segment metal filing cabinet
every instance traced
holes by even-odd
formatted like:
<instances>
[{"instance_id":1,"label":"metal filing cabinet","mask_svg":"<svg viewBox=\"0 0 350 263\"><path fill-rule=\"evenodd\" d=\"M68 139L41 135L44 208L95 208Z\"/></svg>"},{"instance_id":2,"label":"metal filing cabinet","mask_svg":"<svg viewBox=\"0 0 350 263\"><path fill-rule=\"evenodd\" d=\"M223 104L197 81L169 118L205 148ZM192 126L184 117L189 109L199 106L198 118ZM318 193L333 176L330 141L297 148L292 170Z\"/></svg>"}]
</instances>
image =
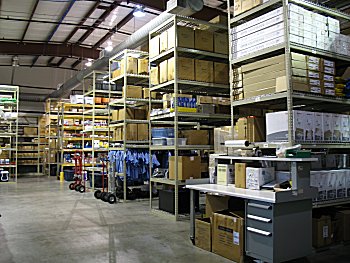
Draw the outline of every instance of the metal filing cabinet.
<instances>
[{"instance_id":1,"label":"metal filing cabinet","mask_svg":"<svg viewBox=\"0 0 350 263\"><path fill-rule=\"evenodd\" d=\"M284 203L270 203L251 200L246 200L246 255L268 262L282 262L300 257L310 254L312 250L311 233L311 219L312 215L311 210L312 204L311 200L306 200Z\"/></svg>"}]
</instances>

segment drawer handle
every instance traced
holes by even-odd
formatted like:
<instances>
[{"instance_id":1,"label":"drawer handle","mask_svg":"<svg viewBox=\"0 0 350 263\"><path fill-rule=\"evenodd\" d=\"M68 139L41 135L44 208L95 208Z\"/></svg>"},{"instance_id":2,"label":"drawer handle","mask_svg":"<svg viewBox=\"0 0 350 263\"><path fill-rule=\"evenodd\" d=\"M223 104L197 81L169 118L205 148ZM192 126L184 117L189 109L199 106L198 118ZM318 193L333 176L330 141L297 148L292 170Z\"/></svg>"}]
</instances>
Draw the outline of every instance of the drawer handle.
<instances>
[{"instance_id":1,"label":"drawer handle","mask_svg":"<svg viewBox=\"0 0 350 263\"><path fill-rule=\"evenodd\" d=\"M272 207L268 205L264 205L252 203L248 203L248 206L252 207L259 208L266 210L272 209L270 208Z\"/></svg>"},{"instance_id":2,"label":"drawer handle","mask_svg":"<svg viewBox=\"0 0 350 263\"><path fill-rule=\"evenodd\" d=\"M272 220L271 219L262 217L249 214L248 213L247 218L254 220L263 222L268 223L270 223Z\"/></svg>"},{"instance_id":3,"label":"drawer handle","mask_svg":"<svg viewBox=\"0 0 350 263\"><path fill-rule=\"evenodd\" d=\"M265 236L271 236L272 234L272 233L265 231L250 227L247 227L247 230L251 232Z\"/></svg>"}]
</instances>

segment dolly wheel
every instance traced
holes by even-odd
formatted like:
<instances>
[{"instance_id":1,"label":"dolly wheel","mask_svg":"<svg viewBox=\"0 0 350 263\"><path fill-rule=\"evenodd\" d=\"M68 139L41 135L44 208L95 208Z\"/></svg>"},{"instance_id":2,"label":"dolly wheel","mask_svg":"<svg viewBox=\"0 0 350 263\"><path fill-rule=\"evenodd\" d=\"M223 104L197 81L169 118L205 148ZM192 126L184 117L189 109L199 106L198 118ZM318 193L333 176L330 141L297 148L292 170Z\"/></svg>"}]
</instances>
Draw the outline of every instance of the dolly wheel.
<instances>
[{"instance_id":1,"label":"dolly wheel","mask_svg":"<svg viewBox=\"0 0 350 263\"><path fill-rule=\"evenodd\" d=\"M109 194L108 198L108 202L111 204L117 203L116 202L117 200L115 195L113 194Z\"/></svg>"},{"instance_id":2,"label":"dolly wheel","mask_svg":"<svg viewBox=\"0 0 350 263\"><path fill-rule=\"evenodd\" d=\"M101 194L102 194L101 190L97 190L96 192L95 190L94 197L97 199L101 199Z\"/></svg>"},{"instance_id":3,"label":"dolly wheel","mask_svg":"<svg viewBox=\"0 0 350 263\"><path fill-rule=\"evenodd\" d=\"M77 184L74 189L76 190L74 191L79 191L79 189L81 185L79 184Z\"/></svg>"},{"instance_id":4,"label":"dolly wheel","mask_svg":"<svg viewBox=\"0 0 350 263\"><path fill-rule=\"evenodd\" d=\"M80 193L84 193L85 191L85 187L82 185L80 185L79 189L78 189Z\"/></svg>"},{"instance_id":5,"label":"dolly wheel","mask_svg":"<svg viewBox=\"0 0 350 263\"><path fill-rule=\"evenodd\" d=\"M105 202L109 201L108 200L108 197L109 193L105 192L104 191L101 195L101 200Z\"/></svg>"},{"instance_id":6,"label":"dolly wheel","mask_svg":"<svg viewBox=\"0 0 350 263\"><path fill-rule=\"evenodd\" d=\"M69 189L72 190L76 189L75 188L75 183L70 183L69 185Z\"/></svg>"}]
</instances>

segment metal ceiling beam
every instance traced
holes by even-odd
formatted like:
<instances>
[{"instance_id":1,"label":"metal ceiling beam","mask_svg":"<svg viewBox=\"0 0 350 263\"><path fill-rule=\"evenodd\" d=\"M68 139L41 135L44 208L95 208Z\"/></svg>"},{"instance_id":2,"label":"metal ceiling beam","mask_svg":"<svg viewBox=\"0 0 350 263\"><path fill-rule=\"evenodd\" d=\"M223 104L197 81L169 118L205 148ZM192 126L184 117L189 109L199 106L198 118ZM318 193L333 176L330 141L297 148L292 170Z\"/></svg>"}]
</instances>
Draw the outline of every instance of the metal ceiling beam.
<instances>
[{"instance_id":1,"label":"metal ceiling beam","mask_svg":"<svg viewBox=\"0 0 350 263\"><path fill-rule=\"evenodd\" d=\"M58 29L62 22L65 18L73 6L76 1L77 0L71 0L68 5L68 6L62 15L58 23L50 33L46 40L46 43L48 43L54 35ZM32 66L36 63L39 57L40 56L36 56L33 60L32 62Z\"/></svg>"},{"instance_id":2,"label":"metal ceiling beam","mask_svg":"<svg viewBox=\"0 0 350 263\"><path fill-rule=\"evenodd\" d=\"M78 60L71 65L71 69L75 69L75 67L76 67L83 61L79 59L80 60Z\"/></svg>"},{"instance_id":3,"label":"metal ceiling beam","mask_svg":"<svg viewBox=\"0 0 350 263\"><path fill-rule=\"evenodd\" d=\"M32 19L38 5L39 1L40 0L36 0L34 6L30 15L28 23L27 23L24 31L21 38L21 43L24 39L30 24L30 22Z\"/></svg>"},{"instance_id":4,"label":"metal ceiling beam","mask_svg":"<svg viewBox=\"0 0 350 263\"><path fill-rule=\"evenodd\" d=\"M96 48L97 48L101 45L115 33L117 32L132 19L134 18L133 13L133 11L132 11L127 15L115 26L111 29L111 31L106 34L97 42L95 43L93 47Z\"/></svg>"},{"instance_id":5,"label":"metal ceiling beam","mask_svg":"<svg viewBox=\"0 0 350 263\"><path fill-rule=\"evenodd\" d=\"M48 56L53 56L82 58L90 58L97 59L99 56L99 50L92 48L83 47L75 44L51 44L22 42L22 43L0 41L0 46L1 54L8 55L22 55L41 56L39 55Z\"/></svg>"},{"instance_id":6,"label":"metal ceiling beam","mask_svg":"<svg viewBox=\"0 0 350 263\"><path fill-rule=\"evenodd\" d=\"M100 25L110 14L119 4L118 2L114 2L109 6L108 10L107 10L94 22L92 26L95 27ZM89 29L83 34L77 42L78 43L80 44L85 40L93 33L94 29Z\"/></svg>"}]
</instances>

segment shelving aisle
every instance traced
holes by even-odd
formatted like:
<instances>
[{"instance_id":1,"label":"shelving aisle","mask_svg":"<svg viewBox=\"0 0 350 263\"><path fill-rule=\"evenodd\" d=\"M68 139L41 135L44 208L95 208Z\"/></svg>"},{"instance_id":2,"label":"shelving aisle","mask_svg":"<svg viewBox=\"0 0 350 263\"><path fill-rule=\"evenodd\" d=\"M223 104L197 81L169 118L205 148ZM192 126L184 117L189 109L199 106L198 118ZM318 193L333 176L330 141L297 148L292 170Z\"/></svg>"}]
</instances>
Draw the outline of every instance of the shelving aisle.
<instances>
[{"instance_id":1,"label":"shelving aisle","mask_svg":"<svg viewBox=\"0 0 350 263\"><path fill-rule=\"evenodd\" d=\"M18 147L18 116L19 94L19 86L14 86L0 85L0 142L1 140L0 149L0 183L17 183L18 163L17 153Z\"/></svg>"},{"instance_id":2,"label":"shelving aisle","mask_svg":"<svg viewBox=\"0 0 350 263\"><path fill-rule=\"evenodd\" d=\"M112 171L116 174L110 174L110 182L114 186L114 179L117 179L116 184L121 188L123 195L119 190L119 197L125 201L128 199L128 187L132 186L141 186L148 180L147 176L148 168L144 171L138 169L133 176L127 172L130 168L131 164L123 157L130 153L148 153L149 146L148 135L148 128L149 120L147 119L148 113L148 105L149 101L147 94L149 78L148 69L148 52L127 49L109 59L109 64L110 100L109 107L111 118L109 125L110 133L114 135L110 142L109 152L113 151L118 158L117 161L122 158L121 165L117 165L112 162L113 167ZM122 91L119 98L111 98L116 89ZM154 101L160 103L160 101ZM113 169L119 167L119 169Z\"/></svg>"},{"instance_id":3,"label":"shelving aisle","mask_svg":"<svg viewBox=\"0 0 350 263\"><path fill-rule=\"evenodd\" d=\"M215 24L184 17L174 16L149 33L150 52L150 90L151 94L163 93L163 109L158 109L150 99L150 155L156 154L161 155L168 154L167 160L168 166L159 168L168 169L168 177L161 178L151 177L150 190L150 206L153 211L160 211L154 203L152 190L156 184L165 189L174 189L174 208L173 213L176 219L179 219L179 188L185 184L185 178L180 178L179 169L180 158L187 158L200 166L200 156L203 151L213 150L213 145L207 140L208 136L204 134L200 145L187 145L180 137L180 131L198 132L204 128L204 133L215 127L230 124L230 115L226 113L203 113L197 112L197 95L204 96L229 97L229 87L228 82L222 82L228 74L228 52L223 44L221 52L215 52L215 38L227 40L227 25ZM175 132L170 136L162 135L169 138L157 138L153 136L154 128L169 128ZM192 167L198 174L190 175L196 178L200 178L200 169ZM155 162L151 160L150 167L150 173L154 173ZM210 38L203 41L195 40L195 36L205 38ZM213 67L221 67L221 72ZM176 165L171 168L171 162ZM219 78L220 73L224 73ZM191 155L195 157L185 157Z\"/></svg>"}]
</instances>

